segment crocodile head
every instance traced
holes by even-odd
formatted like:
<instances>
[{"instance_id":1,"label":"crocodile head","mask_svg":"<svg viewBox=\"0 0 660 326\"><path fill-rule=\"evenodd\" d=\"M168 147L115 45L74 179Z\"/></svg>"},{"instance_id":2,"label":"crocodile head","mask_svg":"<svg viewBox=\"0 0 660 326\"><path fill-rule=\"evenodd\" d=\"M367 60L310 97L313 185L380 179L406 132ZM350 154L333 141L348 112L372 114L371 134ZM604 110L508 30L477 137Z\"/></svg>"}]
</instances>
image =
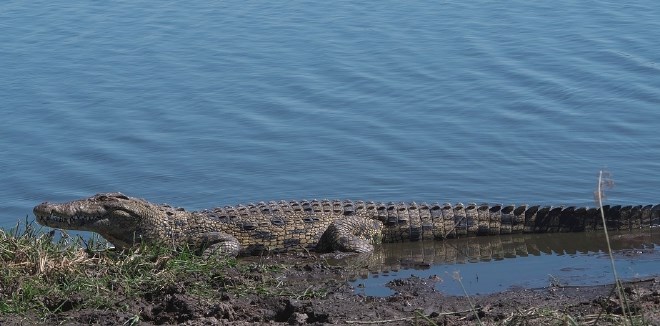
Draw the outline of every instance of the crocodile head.
<instances>
[{"instance_id":1,"label":"crocodile head","mask_svg":"<svg viewBox=\"0 0 660 326\"><path fill-rule=\"evenodd\" d=\"M166 220L169 206L158 206L141 199L129 197L120 193L101 193L91 197L59 204L45 202L34 207L33 211L39 224L50 227L64 229L96 232L120 249L129 247L149 236L157 226L158 222Z\"/></svg>"}]
</instances>

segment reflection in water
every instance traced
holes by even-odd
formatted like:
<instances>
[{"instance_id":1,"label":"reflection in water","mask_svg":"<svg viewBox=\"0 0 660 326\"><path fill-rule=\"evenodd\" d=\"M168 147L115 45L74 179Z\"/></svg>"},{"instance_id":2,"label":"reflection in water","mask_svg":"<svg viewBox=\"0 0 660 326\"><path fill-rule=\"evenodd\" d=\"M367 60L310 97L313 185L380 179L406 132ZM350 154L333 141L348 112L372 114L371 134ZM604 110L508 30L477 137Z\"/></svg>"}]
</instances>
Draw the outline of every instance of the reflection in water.
<instances>
[{"instance_id":1,"label":"reflection in water","mask_svg":"<svg viewBox=\"0 0 660 326\"><path fill-rule=\"evenodd\" d=\"M605 256L606 244L604 235L599 232L580 233L523 234L487 237L477 237L439 241L392 243L378 246L369 261L370 274L354 282L361 293L378 296L389 295L393 293L386 285L388 281L413 275L424 277L439 277L445 281L437 285L438 290L448 294L461 295L462 291L449 275L457 270L464 278L464 284L470 294L495 292L505 290L511 286L538 287L548 286L549 278L564 285L593 285L611 281L609 263ZM610 236L617 263L617 268L624 279L656 275L660 269L660 253L656 249L660 241L660 230L647 230L643 232L613 232Z\"/></svg>"},{"instance_id":2,"label":"reflection in water","mask_svg":"<svg viewBox=\"0 0 660 326\"><path fill-rule=\"evenodd\" d=\"M484 261L499 260L519 257L549 255L570 255L603 252L607 249L604 235L599 232L587 232L585 233L558 233L536 234L522 234L465 238L442 241L388 243L377 246L370 264L375 267L379 265L387 267L397 266L414 267L413 265L405 266L407 264L423 265L442 264L455 264ZM611 245L613 250L635 249L646 249L660 243L660 232L650 232L628 232L612 233L611 238Z\"/></svg>"}]
</instances>

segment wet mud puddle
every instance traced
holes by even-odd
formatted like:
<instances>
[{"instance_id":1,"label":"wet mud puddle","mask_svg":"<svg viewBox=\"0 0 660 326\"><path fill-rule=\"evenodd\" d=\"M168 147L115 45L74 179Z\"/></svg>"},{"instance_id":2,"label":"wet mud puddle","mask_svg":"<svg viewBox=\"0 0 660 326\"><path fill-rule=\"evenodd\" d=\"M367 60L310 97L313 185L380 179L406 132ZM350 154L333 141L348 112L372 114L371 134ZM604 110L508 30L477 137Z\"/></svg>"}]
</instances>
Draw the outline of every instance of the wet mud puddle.
<instances>
[{"instance_id":1,"label":"wet mud puddle","mask_svg":"<svg viewBox=\"0 0 660 326\"><path fill-rule=\"evenodd\" d=\"M377 247L369 263L370 272L351 282L356 294L372 296L388 296L397 293L389 285L411 277L426 279L435 286L436 290L448 295L464 295L464 290L470 295L494 293L517 287L536 288L551 286L586 286L612 284L614 279L603 233L591 233L543 234L523 234L503 236L469 238L440 241L383 244ZM617 272L622 281L660 276L660 230L653 229L642 232L610 232L611 244L614 253Z\"/></svg>"}]
</instances>

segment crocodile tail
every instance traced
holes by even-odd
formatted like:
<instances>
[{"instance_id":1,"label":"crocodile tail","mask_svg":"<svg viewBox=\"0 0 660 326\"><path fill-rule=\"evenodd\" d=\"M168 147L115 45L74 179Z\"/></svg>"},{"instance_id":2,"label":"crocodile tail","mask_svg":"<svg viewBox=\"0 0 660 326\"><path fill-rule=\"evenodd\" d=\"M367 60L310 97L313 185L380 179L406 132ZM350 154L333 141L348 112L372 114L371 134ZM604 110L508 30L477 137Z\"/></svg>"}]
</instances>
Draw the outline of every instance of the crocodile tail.
<instances>
[{"instance_id":1,"label":"crocodile tail","mask_svg":"<svg viewBox=\"0 0 660 326\"><path fill-rule=\"evenodd\" d=\"M420 204L414 203L398 203L376 204L376 214L372 216L384 223L383 236L385 242L394 242L408 240L454 238L458 237L523 233L543 233L595 231L602 230L606 225L608 230L631 230L660 224L660 205L614 206L604 206L605 224L603 224L600 208L565 206L516 205L460 203L454 204L424 203Z\"/></svg>"}]
</instances>

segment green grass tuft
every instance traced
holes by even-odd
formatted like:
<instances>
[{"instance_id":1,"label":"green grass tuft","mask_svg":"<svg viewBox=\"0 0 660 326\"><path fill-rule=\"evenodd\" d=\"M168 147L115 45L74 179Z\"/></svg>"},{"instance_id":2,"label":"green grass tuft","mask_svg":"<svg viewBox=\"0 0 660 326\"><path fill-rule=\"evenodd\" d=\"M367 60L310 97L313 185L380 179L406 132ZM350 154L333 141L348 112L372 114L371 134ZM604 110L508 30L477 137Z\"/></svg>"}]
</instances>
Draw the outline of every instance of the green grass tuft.
<instances>
[{"instance_id":1,"label":"green grass tuft","mask_svg":"<svg viewBox=\"0 0 660 326\"><path fill-rule=\"evenodd\" d=\"M156 296L171 289L210 299L220 296L228 290L238 295L242 292L270 292L278 289L272 285L277 283L267 278L247 282L238 276L239 283L227 275L227 270L253 269L258 268L276 270L282 266L249 263L238 266L236 259L221 257L204 258L197 255L189 248L174 249L164 245L143 245L134 250L122 252L107 249L107 243L98 239L84 241L80 236L72 237L54 232L44 233L32 223L18 223L12 230L0 230L0 309L0 315L15 314L35 314L44 318L69 310L92 309L106 309L130 312L126 302L141 297Z\"/></svg>"}]
</instances>

